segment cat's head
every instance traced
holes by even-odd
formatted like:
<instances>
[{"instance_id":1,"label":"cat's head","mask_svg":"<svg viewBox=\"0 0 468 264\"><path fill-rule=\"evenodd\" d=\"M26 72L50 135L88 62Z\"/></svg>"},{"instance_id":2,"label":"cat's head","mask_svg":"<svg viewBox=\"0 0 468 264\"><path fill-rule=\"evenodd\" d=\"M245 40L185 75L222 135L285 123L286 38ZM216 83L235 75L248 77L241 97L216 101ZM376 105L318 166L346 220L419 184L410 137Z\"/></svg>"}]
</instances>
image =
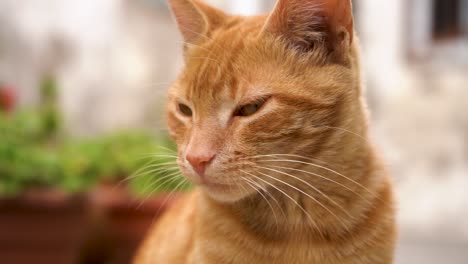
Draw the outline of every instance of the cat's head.
<instances>
[{"instance_id":1,"label":"cat's head","mask_svg":"<svg viewBox=\"0 0 468 264\"><path fill-rule=\"evenodd\" d=\"M184 39L185 68L176 82L170 89L167 107L167 116L170 132L178 146L178 162L184 176L198 185L215 199L226 202L239 200L270 184L279 185L272 177L288 182L288 177L279 173L281 164L293 168L299 168L302 163L286 163L301 157L315 157L319 155L333 132L327 128L336 126L352 114L350 103L359 101L359 84L353 45L353 22L350 0L279 0L273 12L269 16L248 17L232 16L196 0L169 0L170 4Z\"/></svg>"}]
</instances>

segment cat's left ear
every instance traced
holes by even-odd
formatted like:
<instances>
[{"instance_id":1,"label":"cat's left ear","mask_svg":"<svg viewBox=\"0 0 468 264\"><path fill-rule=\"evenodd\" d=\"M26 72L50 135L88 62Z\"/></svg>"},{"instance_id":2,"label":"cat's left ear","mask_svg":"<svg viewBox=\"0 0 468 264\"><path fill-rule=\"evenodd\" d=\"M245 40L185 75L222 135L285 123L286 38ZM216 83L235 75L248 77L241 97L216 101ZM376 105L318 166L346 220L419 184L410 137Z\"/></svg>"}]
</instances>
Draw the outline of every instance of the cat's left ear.
<instances>
[{"instance_id":1,"label":"cat's left ear","mask_svg":"<svg viewBox=\"0 0 468 264\"><path fill-rule=\"evenodd\" d=\"M208 33L219 25L224 21L226 15L221 11L198 0L169 0L169 4L182 34L186 43L191 44L196 44L206 39Z\"/></svg>"},{"instance_id":2,"label":"cat's left ear","mask_svg":"<svg viewBox=\"0 0 468 264\"><path fill-rule=\"evenodd\" d=\"M349 49L353 41L354 26L351 0L278 0L273 12L269 17L265 26L263 32L271 33L282 37L293 47L304 51L308 51L314 48L318 44L325 44L329 51L335 55L339 55Z\"/></svg>"}]
</instances>

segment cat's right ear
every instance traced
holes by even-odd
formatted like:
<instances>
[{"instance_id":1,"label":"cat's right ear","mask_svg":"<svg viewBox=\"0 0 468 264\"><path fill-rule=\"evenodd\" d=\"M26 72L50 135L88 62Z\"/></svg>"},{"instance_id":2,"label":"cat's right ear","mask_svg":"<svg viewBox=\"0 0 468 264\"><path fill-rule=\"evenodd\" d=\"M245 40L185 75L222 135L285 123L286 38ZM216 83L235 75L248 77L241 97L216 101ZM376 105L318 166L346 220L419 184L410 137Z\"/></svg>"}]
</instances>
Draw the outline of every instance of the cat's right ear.
<instances>
[{"instance_id":1,"label":"cat's right ear","mask_svg":"<svg viewBox=\"0 0 468 264\"><path fill-rule=\"evenodd\" d=\"M351 0L278 0L274 10L268 19L263 31L274 35L283 37L291 47L304 51L308 51L314 48L318 44L324 44L332 57L342 58L349 50L353 41L354 27Z\"/></svg>"},{"instance_id":2,"label":"cat's right ear","mask_svg":"<svg viewBox=\"0 0 468 264\"><path fill-rule=\"evenodd\" d=\"M169 4L176 21L186 43L189 44L196 44L207 38L208 33L223 21L226 15L221 11L210 6L198 0L169 0Z\"/></svg>"}]
</instances>

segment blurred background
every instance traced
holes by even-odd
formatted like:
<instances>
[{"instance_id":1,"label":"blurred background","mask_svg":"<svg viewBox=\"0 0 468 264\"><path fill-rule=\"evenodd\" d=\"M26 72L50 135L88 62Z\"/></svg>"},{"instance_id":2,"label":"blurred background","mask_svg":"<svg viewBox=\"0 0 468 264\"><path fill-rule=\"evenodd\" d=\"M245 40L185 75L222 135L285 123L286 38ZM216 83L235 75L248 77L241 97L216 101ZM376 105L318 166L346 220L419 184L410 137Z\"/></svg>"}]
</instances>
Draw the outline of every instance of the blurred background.
<instances>
[{"instance_id":1,"label":"blurred background","mask_svg":"<svg viewBox=\"0 0 468 264\"><path fill-rule=\"evenodd\" d=\"M129 263L129 258L147 228L177 195L173 194L191 187L177 177L173 162L173 144L168 140L162 112L166 90L182 67L181 39L164 0L52 0L32 1L0 0L0 140L0 259L2 263ZM399 201L400 242L396 264L435 263L466 263L468 255L468 112L468 51L468 0L354 0L356 27L361 42L374 139L381 150L395 179ZM273 7L275 0L205 0L231 13L247 15L267 12Z\"/></svg>"}]
</instances>

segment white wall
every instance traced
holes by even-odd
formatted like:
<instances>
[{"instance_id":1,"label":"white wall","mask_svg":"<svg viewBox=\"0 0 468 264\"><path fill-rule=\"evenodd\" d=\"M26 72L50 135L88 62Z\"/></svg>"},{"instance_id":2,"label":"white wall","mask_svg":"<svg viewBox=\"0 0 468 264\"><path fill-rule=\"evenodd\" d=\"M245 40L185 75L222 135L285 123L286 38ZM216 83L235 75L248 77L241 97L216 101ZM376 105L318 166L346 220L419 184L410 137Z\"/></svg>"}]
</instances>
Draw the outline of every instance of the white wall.
<instances>
[{"instance_id":1,"label":"white wall","mask_svg":"<svg viewBox=\"0 0 468 264\"><path fill-rule=\"evenodd\" d=\"M407 86L408 78L405 72L404 49L404 39L403 39L405 27L404 23L405 19L405 0L380 1L372 0L360 0L358 13L361 27L357 29L361 38L365 68L368 76L370 78L369 83L371 89L378 89L378 93L385 97L392 96L396 96L403 91Z\"/></svg>"},{"instance_id":2,"label":"white wall","mask_svg":"<svg viewBox=\"0 0 468 264\"><path fill-rule=\"evenodd\" d=\"M146 119L153 114L153 120L160 120L160 110L161 102L157 101L174 78L181 64L181 44L178 32L166 9L158 11L147 6L142 5L142 1L124 0L53 0L31 1L3 0L0 3L0 21L3 25L0 29L0 80L11 84L17 87L22 105L34 104L37 100L40 80L47 73L53 72L59 81L61 102L69 131L75 134L97 133L119 128L146 125L150 127L157 126ZM57 38L66 45L66 54L57 54L51 41Z\"/></svg>"},{"instance_id":3,"label":"white wall","mask_svg":"<svg viewBox=\"0 0 468 264\"><path fill-rule=\"evenodd\" d=\"M234 1L230 0L206 0L206 2L216 6L228 12L233 14L246 15L254 15L264 11L264 0L238 0Z\"/></svg>"}]
</instances>

